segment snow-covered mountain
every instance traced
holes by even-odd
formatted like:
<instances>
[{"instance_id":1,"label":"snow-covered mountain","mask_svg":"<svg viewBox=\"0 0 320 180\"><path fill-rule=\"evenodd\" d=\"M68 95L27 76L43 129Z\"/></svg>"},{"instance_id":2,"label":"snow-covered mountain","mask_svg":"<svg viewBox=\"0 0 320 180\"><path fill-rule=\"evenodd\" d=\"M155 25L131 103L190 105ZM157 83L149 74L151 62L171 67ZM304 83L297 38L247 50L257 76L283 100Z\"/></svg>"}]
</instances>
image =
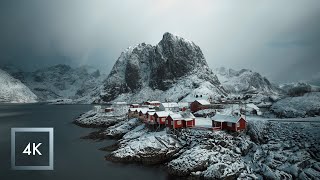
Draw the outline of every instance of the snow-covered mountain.
<instances>
[{"instance_id":1,"label":"snow-covered mountain","mask_svg":"<svg viewBox=\"0 0 320 180\"><path fill-rule=\"evenodd\" d=\"M10 75L6 72L0 69L0 102L13 103L32 103L37 102L37 97L34 93L30 91L30 89L23 84L20 80L16 79Z\"/></svg>"},{"instance_id":2,"label":"snow-covered mountain","mask_svg":"<svg viewBox=\"0 0 320 180\"><path fill-rule=\"evenodd\" d=\"M248 95L252 96L251 100L254 99L253 101L257 101L257 103L262 100L263 101L270 99L278 99L278 97L282 95L281 89L271 83L267 78L256 72L254 72L248 69L243 69L239 71L222 67L214 70L219 80L227 92L228 92L234 95L239 95L243 96Z\"/></svg>"},{"instance_id":3,"label":"snow-covered mountain","mask_svg":"<svg viewBox=\"0 0 320 180\"><path fill-rule=\"evenodd\" d=\"M135 101L140 102L146 100L156 99L162 101L166 100L177 101L181 100L188 101L197 95L216 96L227 95L216 76L207 65L207 63L199 46L192 42L183 38L177 36L170 33L165 33L161 41L155 46L143 43L127 48L119 57L105 82L101 96L101 100L106 102L116 100Z\"/></svg>"},{"instance_id":4,"label":"snow-covered mountain","mask_svg":"<svg viewBox=\"0 0 320 180\"><path fill-rule=\"evenodd\" d=\"M103 81L106 77L105 75L101 75L99 71L90 67L85 66L77 68L72 68L67 65L62 65L58 65L40 69L33 72L24 72L18 69L10 67L7 67L8 71L10 71L11 75L21 80L24 84L30 88L33 93L37 95L40 101L50 101L58 99L72 99L74 103L92 103L95 99L92 98L99 96L99 87L101 87Z\"/></svg>"}]
</instances>

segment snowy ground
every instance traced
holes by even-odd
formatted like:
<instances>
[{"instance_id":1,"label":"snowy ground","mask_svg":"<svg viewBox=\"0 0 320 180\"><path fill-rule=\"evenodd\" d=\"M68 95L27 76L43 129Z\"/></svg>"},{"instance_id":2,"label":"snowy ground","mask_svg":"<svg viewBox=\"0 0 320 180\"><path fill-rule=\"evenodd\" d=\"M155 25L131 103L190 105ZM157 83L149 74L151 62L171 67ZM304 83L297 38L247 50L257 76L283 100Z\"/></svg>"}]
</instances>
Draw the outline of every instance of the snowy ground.
<instances>
[{"instance_id":1,"label":"snowy ground","mask_svg":"<svg viewBox=\"0 0 320 180\"><path fill-rule=\"evenodd\" d=\"M241 133L234 133L222 131L213 131L204 129L186 129L174 134L162 130L157 132L153 131L136 119L124 120L108 128L103 133L113 136L121 135L116 148L111 150L110 154L105 159L116 162L134 162L146 164L164 164L167 168L169 173L176 176L215 179L227 178L232 179L320 179L320 117L308 118L280 119L266 119L254 116L247 116L248 126L247 132ZM211 127L211 120L208 118L196 118L196 127Z\"/></svg>"},{"instance_id":2,"label":"snowy ground","mask_svg":"<svg viewBox=\"0 0 320 180\"><path fill-rule=\"evenodd\" d=\"M320 92L310 92L312 93L307 93L303 96L295 97L289 97L282 99L278 101L272 105L271 110L280 117L290 118L295 117L305 117L309 116L320 115Z\"/></svg>"}]
</instances>

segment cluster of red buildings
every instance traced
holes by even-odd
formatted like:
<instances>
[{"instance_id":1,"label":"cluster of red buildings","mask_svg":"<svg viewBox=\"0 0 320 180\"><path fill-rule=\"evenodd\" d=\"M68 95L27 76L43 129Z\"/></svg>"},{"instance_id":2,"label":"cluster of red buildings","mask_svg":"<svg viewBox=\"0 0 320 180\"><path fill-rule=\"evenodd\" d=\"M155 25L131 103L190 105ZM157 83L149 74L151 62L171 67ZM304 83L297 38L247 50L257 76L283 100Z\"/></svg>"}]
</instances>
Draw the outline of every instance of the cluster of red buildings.
<instances>
[{"instance_id":1,"label":"cluster of red buildings","mask_svg":"<svg viewBox=\"0 0 320 180\"><path fill-rule=\"evenodd\" d=\"M194 115L189 111L183 110L185 111L181 111L177 107L172 105L167 107L158 101L147 101L142 107L138 104L131 104L128 113L128 118L138 118L148 125L162 127L167 127L171 129L176 129L194 127L196 119ZM213 130L221 130L240 131L246 129L246 121L244 117L240 116L231 116L216 114L211 118L212 122L212 126ZM190 110L195 113L196 111L210 108L210 103L205 100L196 100L190 104ZM149 106L156 107L155 109ZM177 112L173 110L178 109ZM160 110L161 111L156 111L156 109Z\"/></svg>"},{"instance_id":2,"label":"cluster of red buildings","mask_svg":"<svg viewBox=\"0 0 320 180\"><path fill-rule=\"evenodd\" d=\"M162 127L168 127L174 129L193 127L195 126L195 118L192 113L186 111L182 112L162 111L157 111L154 109L147 108L143 107L133 108L132 105L130 109L129 107L128 116L130 118L138 118L148 125L150 125Z\"/></svg>"}]
</instances>

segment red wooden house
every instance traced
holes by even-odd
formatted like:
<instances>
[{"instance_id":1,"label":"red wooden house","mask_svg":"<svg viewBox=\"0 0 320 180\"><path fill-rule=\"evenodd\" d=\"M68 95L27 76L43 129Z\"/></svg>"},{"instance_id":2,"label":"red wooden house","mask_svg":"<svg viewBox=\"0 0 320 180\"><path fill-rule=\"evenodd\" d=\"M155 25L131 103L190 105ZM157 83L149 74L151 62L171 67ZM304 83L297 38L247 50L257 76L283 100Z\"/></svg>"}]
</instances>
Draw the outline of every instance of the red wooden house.
<instances>
[{"instance_id":1,"label":"red wooden house","mask_svg":"<svg viewBox=\"0 0 320 180\"><path fill-rule=\"evenodd\" d=\"M160 101L147 101L143 104L147 105L156 106L154 107L159 107L161 103Z\"/></svg>"},{"instance_id":2,"label":"red wooden house","mask_svg":"<svg viewBox=\"0 0 320 180\"><path fill-rule=\"evenodd\" d=\"M159 111L154 114L155 118L157 124L161 125L165 125L166 119L169 115L173 113L174 112L168 111Z\"/></svg>"},{"instance_id":3,"label":"red wooden house","mask_svg":"<svg viewBox=\"0 0 320 180\"><path fill-rule=\"evenodd\" d=\"M147 120L147 112L152 111L154 112L156 110L147 108L142 108L139 112L139 119L143 120L145 123Z\"/></svg>"},{"instance_id":4,"label":"red wooden house","mask_svg":"<svg viewBox=\"0 0 320 180\"><path fill-rule=\"evenodd\" d=\"M185 123L185 127L194 127L195 125L195 117L192 113L188 112L183 112L185 113L181 113L181 114L184 119Z\"/></svg>"},{"instance_id":5,"label":"red wooden house","mask_svg":"<svg viewBox=\"0 0 320 180\"><path fill-rule=\"evenodd\" d=\"M170 114L166 119L166 126L170 128L171 129L177 129L182 128L186 125L184 125L185 121L184 121L182 116L180 115L182 114L176 113L172 114Z\"/></svg>"},{"instance_id":6,"label":"red wooden house","mask_svg":"<svg viewBox=\"0 0 320 180\"><path fill-rule=\"evenodd\" d=\"M155 115L155 111L148 111L146 114L146 122L150 124L156 124L155 118L154 113Z\"/></svg>"},{"instance_id":7,"label":"red wooden house","mask_svg":"<svg viewBox=\"0 0 320 180\"><path fill-rule=\"evenodd\" d=\"M212 125L213 129L217 129L234 131L238 131L245 130L247 125L247 122L244 117L240 116L230 116L218 114L216 114L216 115L212 117Z\"/></svg>"},{"instance_id":8,"label":"red wooden house","mask_svg":"<svg viewBox=\"0 0 320 180\"><path fill-rule=\"evenodd\" d=\"M141 106L138 104L132 104L131 103L130 108L139 108Z\"/></svg>"},{"instance_id":9,"label":"red wooden house","mask_svg":"<svg viewBox=\"0 0 320 180\"><path fill-rule=\"evenodd\" d=\"M194 127L195 125L195 118L192 113L188 112L183 112L182 114L178 113L170 114L166 119L166 126L170 128L176 129L190 127Z\"/></svg>"},{"instance_id":10,"label":"red wooden house","mask_svg":"<svg viewBox=\"0 0 320 180\"><path fill-rule=\"evenodd\" d=\"M209 102L206 100L196 100L190 104L190 108L192 112L195 112L201 110L210 108L210 102Z\"/></svg>"},{"instance_id":11,"label":"red wooden house","mask_svg":"<svg viewBox=\"0 0 320 180\"><path fill-rule=\"evenodd\" d=\"M129 108L128 113L128 117L131 118L137 118L139 115L139 111L142 109L140 108Z\"/></svg>"}]
</instances>

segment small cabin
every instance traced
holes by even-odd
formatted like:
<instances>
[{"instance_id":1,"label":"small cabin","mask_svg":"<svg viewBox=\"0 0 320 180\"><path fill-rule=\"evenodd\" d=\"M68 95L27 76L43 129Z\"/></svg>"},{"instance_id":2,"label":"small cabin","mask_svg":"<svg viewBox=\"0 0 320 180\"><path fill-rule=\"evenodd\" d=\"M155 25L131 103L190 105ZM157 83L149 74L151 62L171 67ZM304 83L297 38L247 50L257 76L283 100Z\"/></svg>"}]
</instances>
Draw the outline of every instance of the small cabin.
<instances>
[{"instance_id":1,"label":"small cabin","mask_svg":"<svg viewBox=\"0 0 320 180\"><path fill-rule=\"evenodd\" d=\"M226 115L216 114L216 115L212 117L212 125L213 129L217 129L235 131L240 131L245 130L247 126L247 122L243 116L230 116Z\"/></svg>"},{"instance_id":2,"label":"small cabin","mask_svg":"<svg viewBox=\"0 0 320 180\"><path fill-rule=\"evenodd\" d=\"M188 112L183 112L182 114L181 112L181 117L182 115L184 122L185 120L185 124L184 124L186 128L190 127L194 127L195 125L195 117L192 113Z\"/></svg>"},{"instance_id":3,"label":"small cabin","mask_svg":"<svg viewBox=\"0 0 320 180\"><path fill-rule=\"evenodd\" d=\"M139 116L138 112L139 112L141 108L129 108L128 113L128 118L137 118Z\"/></svg>"},{"instance_id":4,"label":"small cabin","mask_svg":"<svg viewBox=\"0 0 320 180\"><path fill-rule=\"evenodd\" d=\"M130 104L130 108L139 108L141 106L138 104Z\"/></svg>"},{"instance_id":5,"label":"small cabin","mask_svg":"<svg viewBox=\"0 0 320 180\"><path fill-rule=\"evenodd\" d=\"M145 105L149 105L150 107L150 105L155 107L159 107L161 103L160 101L147 101L143 104Z\"/></svg>"},{"instance_id":6,"label":"small cabin","mask_svg":"<svg viewBox=\"0 0 320 180\"><path fill-rule=\"evenodd\" d=\"M147 120L147 112L151 111L149 112L154 111L152 112L156 111L153 109L144 108L140 110L139 113L139 119L144 121L145 123Z\"/></svg>"},{"instance_id":7,"label":"small cabin","mask_svg":"<svg viewBox=\"0 0 320 180\"><path fill-rule=\"evenodd\" d=\"M209 102L206 100L196 100L190 104L190 108L192 112L195 112L201 110L210 108L210 104L211 106L210 102Z\"/></svg>"},{"instance_id":8,"label":"small cabin","mask_svg":"<svg viewBox=\"0 0 320 180\"><path fill-rule=\"evenodd\" d=\"M178 103L172 102L167 102L165 103L161 103L159 107L159 110L162 111L169 111L178 112L180 108L179 107Z\"/></svg>"},{"instance_id":9,"label":"small cabin","mask_svg":"<svg viewBox=\"0 0 320 180\"><path fill-rule=\"evenodd\" d=\"M192 113L188 112L185 112L181 113L174 113L169 115L166 119L166 126L170 128L176 129L179 128L183 128L194 127L195 125L195 118Z\"/></svg>"},{"instance_id":10,"label":"small cabin","mask_svg":"<svg viewBox=\"0 0 320 180\"><path fill-rule=\"evenodd\" d=\"M166 126L170 128L171 129L179 129L184 127L185 125L184 126L185 121L184 121L182 116L180 115L182 114L176 113L172 113L174 114L170 114L166 119Z\"/></svg>"},{"instance_id":11,"label":"small cabin","mask_svg":"<svg viewBox=\"0 0 320 180\"><path fill-rule=\"evenodd\" d=\"M113 112L115 110L113 108L109 107L107 108L105 108L105 112Z\"/></svg>"},{"instance_id":12,"label":"small cabin","mask_svg":"<svg viewBox=\"0 0 320 180\"><path fill-rule=\"evenodd\" d=\"M146 122L150 124L156 124L155 118L154 114L155 116L155 111L150 111L146 113Z\"/></svg>"},{"instance_id":13,"label":"small cabin","mask_svg":"<svg viewBox=\"0 0 320 180\"><path fill-rule=\"evenodd\" d=\"M156 123L160 125L165 125L166 121L166 119L169 115L173 113L174 112L168 111L159 111L157 112L156 112L154 116L155 116Z\"/></svg>"}]
</instances>

